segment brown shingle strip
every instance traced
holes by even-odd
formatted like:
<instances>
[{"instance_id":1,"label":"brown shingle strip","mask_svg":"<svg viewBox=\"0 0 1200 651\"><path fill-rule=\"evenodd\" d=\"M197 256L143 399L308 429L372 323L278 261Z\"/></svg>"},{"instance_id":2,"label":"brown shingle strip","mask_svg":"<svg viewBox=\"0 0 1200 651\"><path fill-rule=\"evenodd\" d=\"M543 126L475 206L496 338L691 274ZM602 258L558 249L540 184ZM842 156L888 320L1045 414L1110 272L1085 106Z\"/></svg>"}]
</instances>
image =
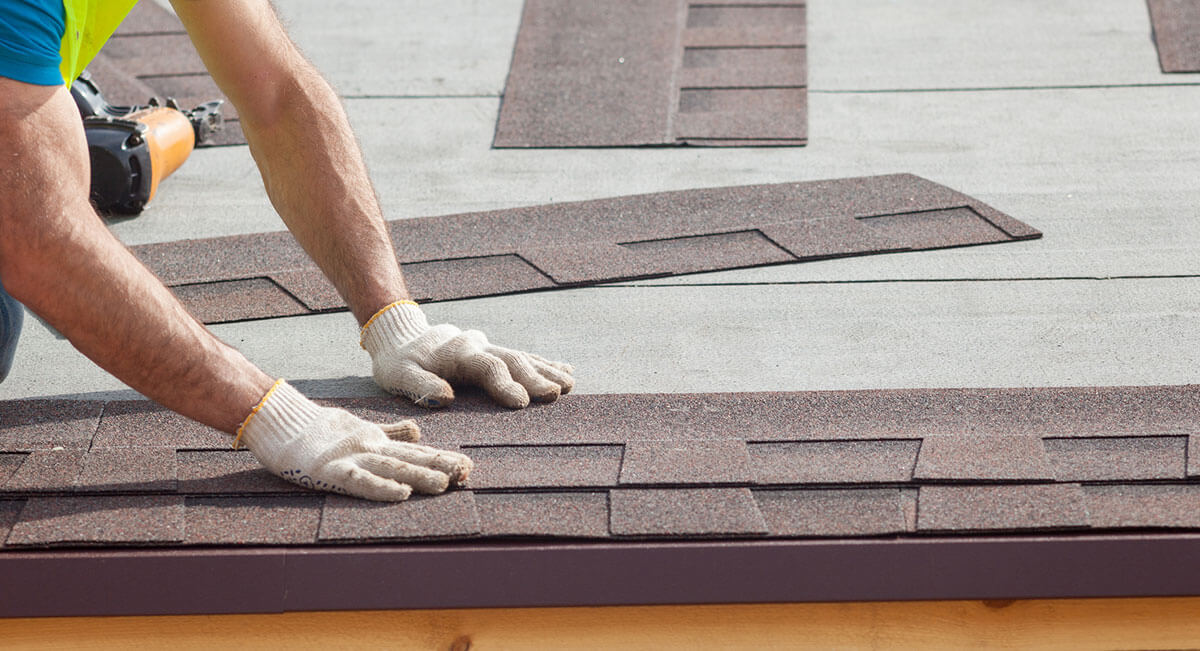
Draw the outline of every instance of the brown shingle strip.
<instances>
[{"instance_id":1,"label":"brown shingle strip","mask_svg":"<svg viewBox=\"0 0 1200 651\"><path fill-rule=\"evenodd\" d=\"M179 492L190 494L240 494L309 492L304 489L281 479L263 468L251 452L230 450L196 451L181 450L176 453Z\"/></svg>"},{"instance_id":2,"label":"brown shingle strip","mask_svg":"<svg viewBox=\"0 0 1200 651\"><path fill-rule=\"evenodd\" d=\"M637 3L565 2L558 0L529 0L525 6L497 129L496 146L599 146L667 143L672 88L671 81L679 29L677 0L651 0Z\"/></svg>"},{"instance_id":3,"label":"brown shingle strip","mask_svg":"<svg viewBox=\"0 0 1200 651\"><path fill-rule=\"evenodd\" d=\"M1089 515L1093 526L1105 528L1148 528L1155 527L1200 529L1200 486L1173 484L1145 484L1141 485L1102 485L1084 487Z\"/></svg>"},{"instance_id":4,"label":"brown shingle strip","mask_svg":"<svg viewBox=\"0 0 1200 651\"><path fill-rule=\"evenodd\" d=\"M435 539L477 536L480 532L480 523L472 493L468 491L455 491L437 497L415 496L404 502L394 503L369 502L359 499L331 495L326 497L318 535L319 540L324 542L391 539Z\"/></svg>"},{"instance_id":5,"label":"brown shingle strip","mask_svg":"<svg viewBox=\"0 0 1200 651\"><path fill-rule=\"evenodd\" d=\"M989 531L1081 528L1088 525L1086 504L1082 488L1076 484L1043 484L1039 485L949 486L921 486L918 498L918 531Z\"/></svg>"},{"instance_id":6,"label":"brown shingle strip","mask_svg":"<svg viewBox=\"0 0 1200 651\"><path fill-rule=\"evenodd\" d=\"M937 435L925 437L922 441L914 475L917 480L1053 480L1055 476L1041 439L1035 435L1001 436L967 435Z\"/></svg>"},{"instance_id":7,"label":"brown shingle strip","mask_svg":"<svg viewBox=\"0 0 1200 651\"><path fill-rule=\"evenodd\" d=\"M866 440L862 441L820 441L765 443L750 443L749 451L756 474L756 482L762 484L827 484L850 483L894 483L911 481L921 440Z\"/></svg>"},{"instance_id":8,"label":"brown shingle strip","mask_svg":"<svg viewBox=\"0 0 1200 651\"><path fill-rule=\"evenodd\" d=\"M316 543L323 497L309 494L297 496L213 497L187 498L183 541L189 544L288 544L295 545Z\"/></svg>"},{"instance_id":9,"label":"brown shingle strip","mask_svg":"<svg viewBox=\"0 0 1200 651\"><path fill-rule=\"evenodd\" d=\"M461 451L475 460L476 468L470 478L470 486L475 489L504 488L575 487L608 487L616 484L621 465L622 447L617 445L562 445L558 446L500 446L464 447Z\"/></svg>"},{"instance_id":10,"label":"brown shingle strip","mask_svg":"<svg viewBox=\"0 0 1200 651\"><path fill-rule=\"evenodd\" d=\"M0 452L23 452L37 450L46 450L57 447L72 448L88 448L95 432L105 403L96 401L34 400L0 401Z\"/></svg>"},{"instance_id":11,"label":"brown shingle strip","mask_svg":"<svg viewBox=\"0 0 1200 651\"><path fill-rule=\"evenodd\" d=\"M901 501L901 492L897 489L830 489L826 490L756 490L754 495L772 536L858 536L892 534L906 531L907 527Z\"/></svg>"},{"instance_id":12,"label":"brown shingle strip","mask_svg":"<svg viewBox=\"0 0 1200 651\"><path fill-rule=\"evenodd\" d=\"M177 542L182 540L183 528L183 498L172 496L96 496L92 497L38 497L30 498L9 535L6 546L43 546L82 543L116 544L120 543L143 544Z\"/></svg>"},{"instance_id":13,"label":"brown shingle strip","mask_svg":"<svg viewBox=\"0 0 1200 651\"><path fill-rule=\"evenodd\" d=\"M603 538L608 536L608 494L601 492L579 492L561 493L541 492L523 493L483 493L474 495L480 517L482 534L486 536L511 537L531 537Z\"/></svg>"},{"instance_id":14,"label":"brown shingle strip","mask_svg":"<svg viewBox=\"0 0 1200 651\"><path fill-rule=\"evenodd\" d=\"M86 492L174 492L176 488L176 455L174 449L162 448L97 448L89 451L84 457L82 470L75 482L76 490Z\"/></svg>"},{"instance_id":15,"label":"brown shingle strip","mask_svg":"<svg viewBox=\"0 0 1200 651\"><path fill-rule=\"evenodd\" d=\"M745 140L797 145L806 142L805 7L801 4L710 4L671 0L619 4L571 2L567 0L530 0L526 5L496 131L495 147L572 147L682 144L686 143L734 146L754 143ZM722 108L695 105L688 95L726 96L737 104ZM790 97L784 110L772 108L782 94ZM726 94L708 89L739 89Z\"/></svg>"},{"instance_id":16,"label":"brown shingle strip","mask_svg":"<svg viewBox=\"0 0 1200 651\"><path fill-rule=\"evenodd\" d=\"M683 536L687 537L752 536L764 535L768 532L766 524L749 490L745 488L712 488L708 489L618 489L610 492L610 530L616 536Z\"/></svg>"},{"instance_id":17,"label":"brown shingle strip","mask_svg":"<svg viewBox=\"0 0 1200 651\"><path fill-rule=\"evenodd\" d=\"M173 449L206 449L229 450L232 445L232 436L191 420L147 400L113 401L104 405L104 411L91 448L148 447L163 447Z\"/></svg>"},{"instance_id":18,"label":"brown shingle strip","mask_svg":"<svg viewBox=\"0 0 1200 651\"><path fill-rule=\"evenodd\" d=\"M1161 68L1165 73L1186 72L1200 72L1200 3L1190 0L1148 0L1150 15Z\"/></svg>"},{"instance_id":19,"label":"brown shingle strip","mask_svg":"<svg viewBox=\"0 0 1200 651\"><path fill-rule=\"evenodd\" d=\"M62 450L36 450L30 454L21 465L0 488L4 492L15 493L58 492L62 493L71 492L81 471L85 451L77 449L64 449Z\"/></svg>"},{"instance_id":20,"label":"brown shingle strip","mask_svg":"<svg viewBox=\"0 0 1200 651\"><path fill-rule=\"evenodd\" d=\"M1069 439L1047 438L1044 443L1058 481L1085 481L1183 479L1186 475L1187 459L1187 436L1157 437L1143 437L1073 438Z\"/></svg>"},{"instance_id":21,"label":"brown shingle strip","mask_svg":"<svg viewBox=\"0 0 1200 651\"><path fill-rule=\"evenodd\" d=\"M707 440L652 440L648 441L634 441L626 444L619 480L620 484L653 485L657 484L680 485L745 485L754 482L753 464L744 442L732 440L719 441Z\"/></svg>"},{"instance_id":22,"label":"brown shingle strip","mask_svg":"<svg viewBox=\"0 0 1200 651\"><path fill-rule=\"evenodd\" d=\"M1039 232L961 193L912 175L894 175L796 183L687 190L389 222L389 230L414 295L421 300L447 300L663 275L690 273L849 255L998 242L1040 236ZM343 309L342 301L289 234L278 232L136 246L132 250L207 323Z\"/></svg>"},{"instance_id":23,"label":"brown shingle strip","mask_svg":"<svg viewBox=\"0 0 1200 651\"><path fill-rule=\"evenodd\" d=\"M232 322L246 320L299 315L312 313L308 308L268 278L250 278L252 279L226 281L189 285L180 285L171 288L175 295L188 309L193 316L205 323Z\"/></svg>"}]
</instances>

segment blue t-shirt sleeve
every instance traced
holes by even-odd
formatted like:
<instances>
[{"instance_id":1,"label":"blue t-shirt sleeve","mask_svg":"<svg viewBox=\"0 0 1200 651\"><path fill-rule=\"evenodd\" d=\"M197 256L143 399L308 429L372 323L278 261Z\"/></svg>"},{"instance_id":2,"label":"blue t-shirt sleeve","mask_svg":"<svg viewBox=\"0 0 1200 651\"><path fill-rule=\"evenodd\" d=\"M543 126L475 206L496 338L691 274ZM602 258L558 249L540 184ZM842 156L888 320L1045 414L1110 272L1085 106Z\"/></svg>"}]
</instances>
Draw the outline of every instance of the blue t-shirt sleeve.
<instances>
[{"instance_id":1,"label":"blue t-shirt sleeve","mask_svg":"<svg viewBox=\"0 0 1200 651\"><path fill-rule=\"evenodd\" d=\"M23 82L40 85L63 85L60 49L65 27L65 11L61 0L2 0L0 4L0 75Z\"/></svg>"}]
</instances>

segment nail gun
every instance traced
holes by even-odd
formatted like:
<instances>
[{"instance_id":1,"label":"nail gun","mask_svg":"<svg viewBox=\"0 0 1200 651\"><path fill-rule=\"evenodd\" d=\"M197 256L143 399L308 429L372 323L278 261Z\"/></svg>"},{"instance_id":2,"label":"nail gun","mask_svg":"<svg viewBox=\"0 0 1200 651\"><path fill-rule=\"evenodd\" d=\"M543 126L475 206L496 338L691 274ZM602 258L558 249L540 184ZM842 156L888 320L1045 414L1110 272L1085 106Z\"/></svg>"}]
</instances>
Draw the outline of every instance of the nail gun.
<instances>
[{"instance_id":1,"label":"nail gun","mask_svg":"<svg viewBox=\"0 0 1200 651\"><path fill-rule=\"evenodd\" d=\"M196 145L205 143L223 124L220 108L224 100L210 101L185 112L173 99L167 98L164 105L156 98L150 98L146 105L116 106L108 103L87 71L71 84L70 90L83 120L91 164L91 198L101 212L131 215L139 214L156 193L160 182L180 167Z\"/></svg>"}]
</instances>

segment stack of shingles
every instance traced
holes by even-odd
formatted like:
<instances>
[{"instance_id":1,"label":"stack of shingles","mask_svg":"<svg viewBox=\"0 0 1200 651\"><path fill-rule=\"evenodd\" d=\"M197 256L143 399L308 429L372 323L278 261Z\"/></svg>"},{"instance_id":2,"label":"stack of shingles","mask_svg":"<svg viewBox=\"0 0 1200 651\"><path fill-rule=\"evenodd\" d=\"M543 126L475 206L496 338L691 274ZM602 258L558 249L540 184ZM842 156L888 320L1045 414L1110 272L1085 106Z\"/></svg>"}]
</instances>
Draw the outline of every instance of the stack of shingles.
<instances>
[{"instance_id":1,"label":"stack of shingles","mask_svg":"<svg viewBox=\"0 0 1200 651\"><path fill-rule=\"evenodd\" d=\"M210 76L177 17L150 0L138 3L119 29L87 68L94 81L99 85L106 100L115 105L145 105L151 97L176 99L182 109L189 110L202 103L225 98ZM205 144L214 145L245 144L235 108L226 101L221 110L226 124Z\"/></svg>"},{"instance_id":2,"label":"stack of shingles","mask_svg":"<svg viewBox=\"0 0 1200 651\"><path fill-rule=\"evenodd\" d=\"M334 401L375 422L419 415L429 444L466 451L478 464L467 489L392 505L311 493L270 476L247 452L230 450L228 438L143 402L28 401L0 403L0 540L6 550L86 545L302 544L461 538L652 540L891 536L1017 532L1072 533L1116 529L1200 529L1200 465L1196 461L1199 387L878 391L754 394L569 396L554 405L513 412L499 410L471 394L446 411L429 413L383 398Z\"/></svg>"}]
</instances>

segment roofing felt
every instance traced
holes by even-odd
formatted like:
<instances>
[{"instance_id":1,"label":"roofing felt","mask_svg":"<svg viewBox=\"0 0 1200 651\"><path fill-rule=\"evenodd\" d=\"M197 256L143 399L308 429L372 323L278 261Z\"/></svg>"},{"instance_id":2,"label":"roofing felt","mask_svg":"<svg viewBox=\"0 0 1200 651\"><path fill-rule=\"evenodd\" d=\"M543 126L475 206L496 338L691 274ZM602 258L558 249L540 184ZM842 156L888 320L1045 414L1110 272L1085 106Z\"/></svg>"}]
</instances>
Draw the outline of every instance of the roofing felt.
<instances>
[{"instance_id":1,"label":"roofing felt","mask_svg":"<svg viewBox=\"0 0 1200 651\"><path fill-rule=\"evenodd\" d=\"M187 110L213 100L226 100L221 109L225 122L223 128L212 135L205 145L223 145L244 144L245 140L236 111L213 81L177 17L154 2L143 1L137 4L102 50L88 66L88 71L108 102L115 105L145 105L151 97L175 98L182 109Z\"/></svg>"},{"instance_id":2,"label":"roofing felt","mask_svg":"<svg viewBox=\"0 0 1200 651\"><path fill-rule=\"evenodd\" d=\"M1195 0L1148 0L1149 10L1153 28L1154 41L1157 46L1161 69L1166 73L1189 72L1200 72L1200 3Z\"/></svg>"},{"instance_id":3,"label":"roofing felt","mask_svg":"<svg viewBox=\"0 0 1200 651\"><path fill-rule=\"evenodd\" d=\"M534 537L546 540L667 540L890 536L919 537L929 532L971 536L983 532L1052 532L1130 528L1197 529L1198 485L1185 479L1189 435L1197 430L1200 386L1173 387L809 392L749 394L583 395L519 411L502 410L470 390L450 409L430 413L389 397L326 401L384 421L418 417L429 444L460 449L472 456L478 467L465 489L390 505L315 493L272 477L247 451L233 451L226 435L198 436L181 432L175 417L147 402L75 403L90 408L76 412L46 400L47 412L65 416L65 442L76 442L81 424L90 432L83 446L55 449L27 435L40 401L0 402L4 423L0 428L0 515L11 529L0 548L11 550L91 546L234 544L307 545L458 539L480 541Z\"/></svg>"},{"instance_id":4,"label":"roofing felt","mask_svg":"<svg viewBox=\"0 0 1200 651\"><path fill-rule=\"evenodd\" d=\"M527 0L499 115L494 147L580 147L689 144L719 146L804 145L807 138L805 5L801 2L770 2L744 1L719 4L684 0L652 0L645 2L573 2L569 0Z\"/></svg>"},{"instance_id":5,"label":"roofing felt","mask_svg":"<svg viewBox=\"0 0 1200 651\"><path fill-rule=\"evenodd\" d=\"M432 301L578 286L603 282L847 256L1013 241L1041 237L1038 231L962 193L913 175L900 174L821 181L676 191L389 222L390 233L414 300ZM132 249L204 323L215 323L345 309L341 298L288 232L275 232L142 245Z\"/></svg>"}]
</instances>

